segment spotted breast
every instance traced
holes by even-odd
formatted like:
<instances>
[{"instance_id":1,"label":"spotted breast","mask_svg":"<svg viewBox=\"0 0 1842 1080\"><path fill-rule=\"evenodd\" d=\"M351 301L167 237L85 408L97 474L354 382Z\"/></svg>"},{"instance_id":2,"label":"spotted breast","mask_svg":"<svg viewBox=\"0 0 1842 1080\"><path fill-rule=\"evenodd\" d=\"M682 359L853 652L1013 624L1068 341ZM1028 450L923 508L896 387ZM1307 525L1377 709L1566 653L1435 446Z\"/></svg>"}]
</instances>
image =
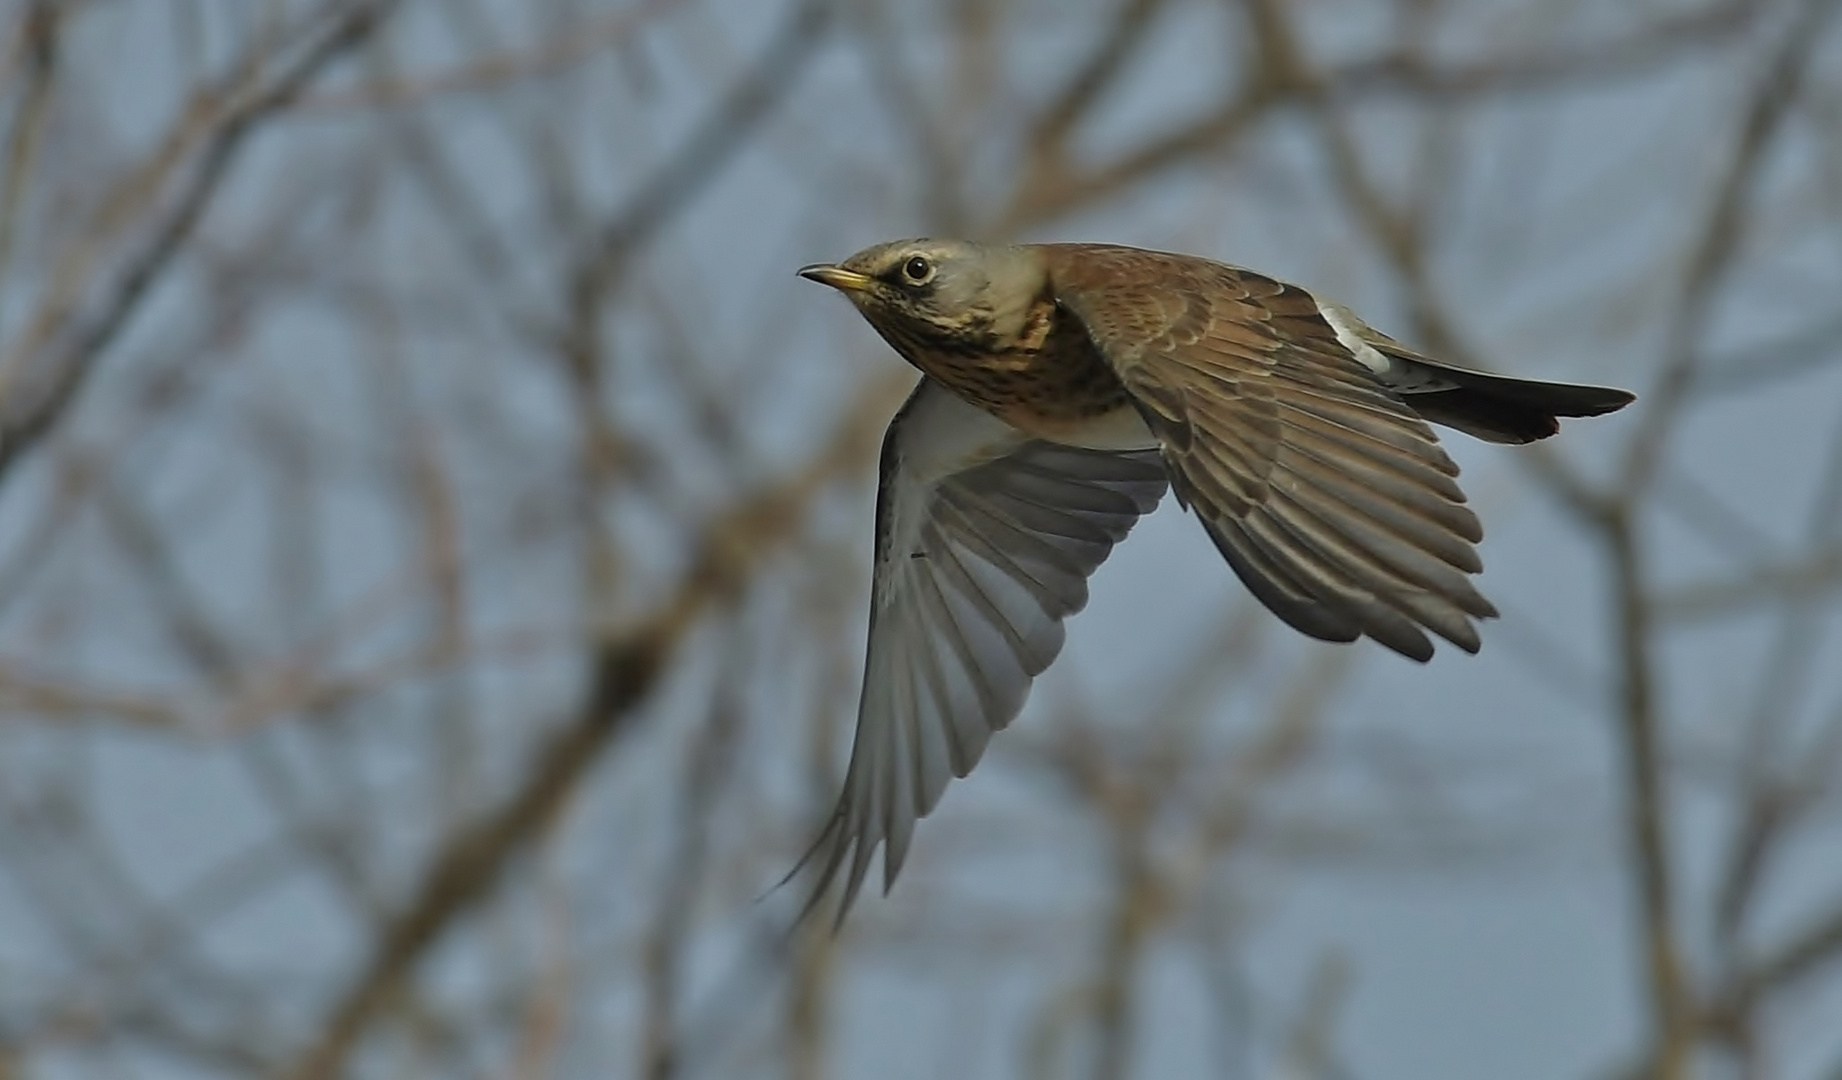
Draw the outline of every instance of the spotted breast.
<instances>
[{"instance_id":1,"label":"spotted breast","mask_svg":"<svg viewBox=\"0 0 1842 1080\"><path fill-rule=\"evenodd\" d=\"M1023 333L1006 340L978 325L958 326L952 334L933 333L927 325L905 320L877 328L908 362L968 402L1037 437L1055 441L1077 441L1093 420L1122 412L1133 415L1129 394L1111 367L1101 357L1080 321L1059 307L1051 296L1045 295L1033 302Z\"/></svg>"}]
</instances>

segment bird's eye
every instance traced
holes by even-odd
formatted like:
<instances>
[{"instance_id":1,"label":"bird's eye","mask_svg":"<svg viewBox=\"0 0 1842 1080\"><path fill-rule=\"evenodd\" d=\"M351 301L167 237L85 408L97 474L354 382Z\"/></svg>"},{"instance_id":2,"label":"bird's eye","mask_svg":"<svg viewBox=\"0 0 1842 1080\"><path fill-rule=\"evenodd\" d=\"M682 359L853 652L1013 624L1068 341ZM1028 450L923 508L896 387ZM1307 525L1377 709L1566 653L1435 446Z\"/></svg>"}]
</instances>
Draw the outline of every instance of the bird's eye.
<instances>
[{"instance_id":1,"label":"bird's eye","mask_svg":"<svg viewBox=\"0 0 1842 1080\"><path fill-rule=\"evenodd\" d=\"M921 256L913 256L906 261L903 266L903 274L911 283L918 284L924 283L932 277L934 270L933 266L929 260Z\"/></svg>"}]
</instances>

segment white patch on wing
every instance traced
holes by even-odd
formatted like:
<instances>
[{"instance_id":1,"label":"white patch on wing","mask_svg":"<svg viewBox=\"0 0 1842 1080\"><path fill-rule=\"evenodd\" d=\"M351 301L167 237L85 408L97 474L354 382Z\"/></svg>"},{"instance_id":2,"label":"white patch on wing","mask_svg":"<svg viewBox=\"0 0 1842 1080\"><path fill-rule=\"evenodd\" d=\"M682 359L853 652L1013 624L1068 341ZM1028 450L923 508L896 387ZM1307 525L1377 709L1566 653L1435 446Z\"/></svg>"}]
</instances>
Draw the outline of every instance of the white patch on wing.
<instances>
[{"instance_id":1,"label":"white patch on wing","mask_svg":"<svg viewBox=\"0 0 1842 1080\"><path fill-rule=\"evenodd\" d=\"M1128 405L1099 416L1088 419L1053 433L1051 441L1087 449L1122 451L1157 449L1159 443L1135 408Z\"/></svg>"},{"instance_id":2,"label":"white patch on wing","mask_svg":"<svg viewBox=\"0 0 1842 1080\"><path fill-rule=\"evenodd\" d=\"M1353 313L1340 305L1314 297L1321 314L1339 341L1357 360L1373 371L1388 388L1400 393L1427 392L1450 389L1456 385L1443 378L1430 368L1381 352L1364 339L1361 332L1365 327Z\"/></svg>"},{"instance_id":3,"label":"white patch on wing","mask_svg":"<svg viewBox=\"0 0 1842 1080\"><path fill-rule=\"evenodd\" d=\"M1387 382L1397 364L1363 340L1357 328L1358 323L1353 314L1339 305L1314 298L1321 314L1333 330L1338 341L1357 359Z\"/></svg>"}]
</instances>

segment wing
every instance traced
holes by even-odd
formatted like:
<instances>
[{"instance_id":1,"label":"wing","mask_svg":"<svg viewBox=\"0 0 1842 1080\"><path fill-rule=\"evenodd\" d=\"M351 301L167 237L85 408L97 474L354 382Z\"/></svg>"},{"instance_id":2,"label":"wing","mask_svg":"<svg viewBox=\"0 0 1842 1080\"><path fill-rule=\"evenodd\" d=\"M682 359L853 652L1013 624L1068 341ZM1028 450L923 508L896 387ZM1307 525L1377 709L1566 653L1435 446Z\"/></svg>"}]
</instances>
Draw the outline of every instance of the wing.
<instances>
[{"instance_id":1,"label":"wing","mask_svg":"<svg viewBox=\"0 0 1842 1080\"><path fill-rule=\"evenodd\" d=\"M1468 579L1482 569L1475 547L1482 530L1455 481L1458 471L1427 424L1345 347L1310 293L1250 272L1195 258L1097 245L1046 245L1042 248L1060 306L1081 320L1161 441L1179 498L1197 513L1219 550L1251 591L1287 623L1316 638L1346 642L1365 635L1422 662L1434 651L1426 629L1473 653L1480 645L1472 620L1497 614Z\"/></svg>"},{"instance_id":2,"label":"wing","mask_svg":"<svg viewBox=\"0 0 1842 1080\"><path fill-rule=\"evenodd\" d=\"M831 820L801 862L821 861L808 913L849 858L847 888L837 916L840 924L860 889L875 849L885 842L884 891L899 873L916 820L931 812L951 776L965 776L980 758L992 733L1007 726L1022 708L1034 677L1048 666L1063 646L1063 619L1085 607L1088 578L1141 515L1153 509L1167 488L1165 465L1155 450L1123 453L1085 450L1033 440L925 378L892 422L882 448L874 577L866 666L853 749L841 796Z\"/></svg>"}]
</instances>

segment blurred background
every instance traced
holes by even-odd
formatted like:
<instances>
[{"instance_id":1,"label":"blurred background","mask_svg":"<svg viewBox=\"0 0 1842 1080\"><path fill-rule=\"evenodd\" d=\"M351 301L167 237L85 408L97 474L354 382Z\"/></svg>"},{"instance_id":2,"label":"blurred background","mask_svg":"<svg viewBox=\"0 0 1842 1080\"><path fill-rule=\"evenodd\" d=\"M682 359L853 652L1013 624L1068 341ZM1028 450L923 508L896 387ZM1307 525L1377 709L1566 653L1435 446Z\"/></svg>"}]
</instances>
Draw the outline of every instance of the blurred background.
<instances>
[{"instance_id":1,"label":"blurred background","mask_svg":"<svg viewBox=\"0 0 1842 1080\"><path fill-rule=\"evenodd\" d=\"M1842 1L1788 0L4 0L0 25L0 1077L868 1077L1605 1080L1842 1077ZM774 889L832 808L853 720L867 606L875 446L913 375L840 300L792 270L914 234L1125 242L1238 262L1339 297L1389 333L1455 362L1636 389L1638 406L1522 450L1448 438L1489 531L1483 587L1503 610L1476 659L1449 649L1423 668L1373 647L1308 643L1259 608L1171 501L1116 552L1026 713L924 825L894 894L861 901L841 934L787 931L807 883Z\"/></svg>"}]
</instances>

